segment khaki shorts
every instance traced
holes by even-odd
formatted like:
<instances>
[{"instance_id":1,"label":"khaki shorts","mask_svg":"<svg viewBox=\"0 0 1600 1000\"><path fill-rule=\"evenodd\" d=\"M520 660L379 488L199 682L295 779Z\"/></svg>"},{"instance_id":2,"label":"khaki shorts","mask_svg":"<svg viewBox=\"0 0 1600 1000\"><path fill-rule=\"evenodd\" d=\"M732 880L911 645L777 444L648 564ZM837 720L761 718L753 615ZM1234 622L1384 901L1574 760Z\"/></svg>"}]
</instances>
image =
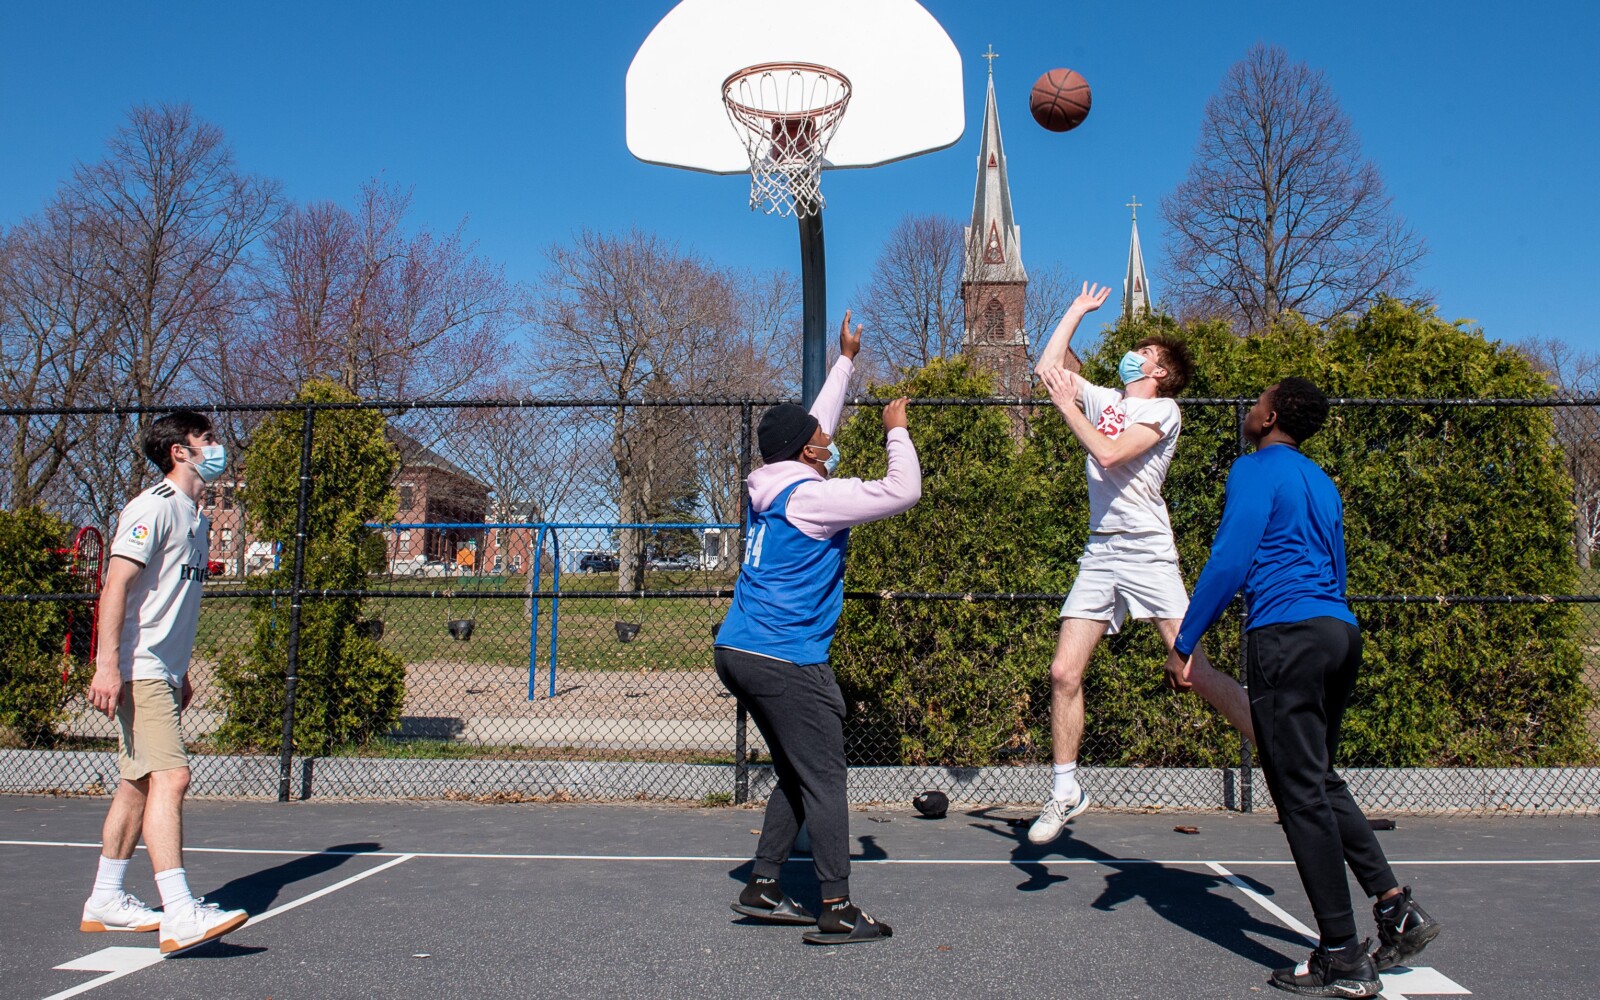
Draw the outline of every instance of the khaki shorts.
<instances>
[{"instance_id":1,"label":"khaki shorts","mask_svg":"<svg viewBox=\"0 0 1600 1000\"><path fill-rule=\"evenodd\" d=\"M187 767L189 762L182 740L179 725L181 690L160 679L138 679L125 682L117 714L120 726L119 741L119 773L124 780L138 780L158 771Z\"/></svg>"},{"instance_id":2,"label":"khaki shorts","mask_svg":"<svg viewBox=\"0 0 1600 1000\"><path fill-rule=\"evenodd\" d=\"M1126 616L1140 620L1183 619L1189 604L1171 534L1154 532L1104 535L1091 535L1079 560L1079 571L1072 589L1061 610L1060 616L1108 622L1108 633L1117 634Z\"/></svg>"}]
</instances>

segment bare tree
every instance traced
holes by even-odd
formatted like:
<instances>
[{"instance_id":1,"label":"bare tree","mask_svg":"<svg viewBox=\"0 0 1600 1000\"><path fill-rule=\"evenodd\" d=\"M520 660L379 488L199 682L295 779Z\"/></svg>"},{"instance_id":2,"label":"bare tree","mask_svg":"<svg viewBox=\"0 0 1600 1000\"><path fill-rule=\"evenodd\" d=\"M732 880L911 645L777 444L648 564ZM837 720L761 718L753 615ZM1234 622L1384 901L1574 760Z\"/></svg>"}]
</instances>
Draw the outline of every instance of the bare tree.
<instances>
[{"instance_id":1,"label":"bare tree","mask_svg":"<svg viewBox=\"0 0 1600 1000\"><path fill-rule=\"evenodd\" d=\"M1038 359L1045 343L1076 294L1071 276L1058 260L1029 268L1029 280L1024 299L1024 323L1032 359ZM1075 370L1077 353L1069 348L1069 366Z\"/></svg>"},{"instance_id":2,"label":"bare tree","mask_svg":"<svg viewBox=\"0 0 1600 1000\"><path fill-rule=\"evenodd\" d=\"M0 236L0 404L21 408L70 407L87 401L116 338L116 328L105 297L75 276L91 268L100 255L93 234L59 197L39 213ZM45 497L68 455L83 441L87 422L71 415L18 415L6 427L8 474L0 485L0 499L7 508L35 504Z\"/></svg>"},{"instance_id":3,"label":"bare tree","mask_svg":"<svg viewBox=\"0 0 1600 1000\"><path fill-rule=\"evenodd\" d=\"M1554 407L1553 413L1557 439L1566 457L1566 464L1574 485L1574 546L1578 565L1585 569L1591 565L1593 548L1600 543L1600 407L1580 405ZM1543 373L1559 395L1569 398L1600 396L1600 355L1584 351L1556 338L1522 340L1513 348Z\"/></svg>"},{"instance_id":4,"label":"bare tree","mask_svg":"<svg viewBox=\"0 0 1600 1000\"><path fill-rule=\"evenodd\" d=\"M467 389L491 387L499 375L507 333L515 319L514 290L499 266L478 255L463 235L465 224L444 235L406 224L412 194L372 181L364 185L354 212L326 202L298 207L286 214L265 240L265 259L256 289L258 335L231 358L237 393L282 398L311 377L330 377L364 398L438 398Z\"/></svg>"},{"instance_id":5,"label":"bare tree","mask_svg":"<svg viewBox=\"0 0 1600 1000\"><path fill-rule=\"evenodd\" d=\"M1395 213L1375 165L1362 157L1359 139L1321 72L1291 61L1283 48L1259 44L1229 70L1217 94L1208 102L1194 161L1185 180L1162 203L1162 214L1172 233L1170 272L1180 313L1197 303L1223 309L1248 332L1264 328L1285 312L1294 311L1318 321L1356 310L1379 295L1403 292L1426 248L1423 242Z\"/></svg>"},{"instance_id":6,"label":"bare tree","mask_svg":"<svg viewBox=\"0 0 1600 1000\"><path fill-rule=\"evenodd\" d=\"M188 105L137 106L109 141L105 159L78 167L63 190L62 203L91 236L96 253L76 264L70 277L107 310L118 339L92 389L101 401L155 406L201 384L199 369L215 362L207 353L225 332L237 329L244 315L241 275L247 251L274 222L280 198L277 184L238 172L221 130L197 117ZM135 461L134 438L141 424L123 417L91 421L96 448L75 451L71 467L91 505L108 516L143 485L148 463Z\"/></svg>"},{"instance_id":7,"label":"bare tree","mask_svg":"<svg viewBox=\"0 0 1600 1000\"><path fill-rule=\"evenodd\" d=\"M893 227L874 265L868 283L856 292L856 314L873 333L877 356L886 367L885 376L900 369L925 367L933 358L951 356L961 350L964 331L964 311L960 297L962 273L966 253L961 222L942 215L906 215Z\"/></svg>"},{"instance_id":8,"label":"bare tree","mask_svg":"<svg viewBox=\"0 0 1600 1000\"><path fill-rule=\"evenodd\" d=\"M693 488L695 441L689 415L678 406L631 406L623 400L659 401L675 398L684 384L704 377L702 371L712 364L710 344L729 327L724 315L733 300L727 289L727 277L697 256L686 254L652 234L633 230L615 236L582 230L569 245L555 245L547 251L549 267L540 291L529 304L529 314L543 331L539 362L551 387L577 395L596 395L620 401L606 414L620 523L643 522L671 496ZM645 556L642 532L620 533L618 590L642 588Z\"/></svg>"}]
</instances>

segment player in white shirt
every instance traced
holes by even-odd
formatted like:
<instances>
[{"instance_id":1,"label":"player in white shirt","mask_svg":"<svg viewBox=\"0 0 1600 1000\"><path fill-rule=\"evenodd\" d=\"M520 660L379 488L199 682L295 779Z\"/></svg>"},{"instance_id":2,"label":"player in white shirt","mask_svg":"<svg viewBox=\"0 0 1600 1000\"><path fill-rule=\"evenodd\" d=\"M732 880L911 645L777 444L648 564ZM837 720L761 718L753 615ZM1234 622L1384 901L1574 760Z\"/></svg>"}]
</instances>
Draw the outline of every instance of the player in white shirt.
<instances>
[{"instance_id":1,"label":"player in white shirt","mask_svg":"<svg viewBox=\"0 0 1600 1000\"><path fill-rule=\"evenodd\" d=\"M1181 431L1181 412L1173 399L1188 383L1193 364L1181 342L1165 337L1145 338L1124 356L1119 367L1123 390L1095 386L1063 366L1068 346L1081 319L1104 304L1110 289L1085 284L1052 335L1036 367L1059 411L1086 451L1090 509L1089 537L1079 561L1079 573L1061 612L1058 645L1051 664L1053 768L1052 790L1027 836L1035 844L1048 843L1091 802L1075 775L1084 725L1083 677L1095 648L1103 635L1117 632L1126 616L1155 623L1170 652L1189 604L1162 489ZM1240 731L1253 740L1247 697L1236 680L1215 670L1199 648L1188 681Z\"/></svg>"},{"instance_id":2,"label":"player in white shirt","mask_svg":"<svg viewBox=\"0 0 1600 1000\"><path fill-rule=\"evenodd\" d=\"M193 695L187 674L196 631L202 587L207 576L209 522L197 507L201 490L225 471L226 455L205 415L182 410L156 419L142 436L142 453L165 474L162 480L131 500L119 517L100 598L97 667L86 696L94 708L119 721L119 781L102 833L102 853L92 895L85 904L79 928L84 931L159 931L160 950L168 955L216 939L249 919L243 910L226 911L191 895L182 855L182 804L191 778L178 720ZM159 914L123 889L124 875L142 831L163 905Z\"/></svg>"}]
</instances>

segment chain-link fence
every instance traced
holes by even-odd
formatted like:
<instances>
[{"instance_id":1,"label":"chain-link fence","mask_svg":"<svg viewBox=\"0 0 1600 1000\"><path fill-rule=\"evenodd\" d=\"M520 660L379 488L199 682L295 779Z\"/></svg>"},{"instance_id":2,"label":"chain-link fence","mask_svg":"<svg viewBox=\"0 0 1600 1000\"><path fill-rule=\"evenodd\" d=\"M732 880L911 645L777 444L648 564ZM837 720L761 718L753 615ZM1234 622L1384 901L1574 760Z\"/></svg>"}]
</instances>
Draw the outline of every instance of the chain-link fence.
<instances>
[{"instance_id":1,"label":"chain-link fence","mask_svg":"<svg viewBox=\"0 0 1600 1000\"><path fill-rule=\"evenodd\" d=\"M231 452L231 472L209 488L210 570L190 672L196 697L183 719L200 795L651 798L714 802L759 800L772 786L765 746L712 671L712 636L727 608L743 549L744 489L763 400L551 401L207 407ZM1352 599L1367 638L1367 668L1345 731L1345 774L1372 809L1575 812L1600 810L1600 593L1589 558L1600 524L1600 400L1343 400L1308 452L1331 471L1345 495ZM899 799L936 786L967 802L1028 801L1043 795L1050 756L1048 662L1087 521L1082 455L1049 406L1021 400L918 400L911 416L925 471L923 501L899 523L855 529L836 667L853 707L847 735L855 800ZM0 741L0 791L102 791L115 783L115 727L78 695L88 676L86 613L93 608L97 561L68 529L94 525L109 543L119 505L155 477L132 444L144 414L91 409L0 413L0 445L12 461L4 507L38 502L62 521L67 582L47 588L10 584L0 600L0 645L14 664L42 662L27 642L63 650L26 682L13 665ZM1162 690L1160 640L1148 625L1133 625L1103 643L1087 678L1086 778L1104 805L1259 808L1269 802L1248 748L1199 700ZM1188 583L1204 563L1248 400L1183 400L1185 426L1166 490ZM389 459L387 500L363 511L344 487L360 472L339 464L375 426ZM857 399L846 413L844 475L882 474L875 400ZM1242 652L1237 606L1206 638L1214 663L1236 673ZM1005 448L977 442L984 421L1004 428Z\"/></svg>"}]
</instances>

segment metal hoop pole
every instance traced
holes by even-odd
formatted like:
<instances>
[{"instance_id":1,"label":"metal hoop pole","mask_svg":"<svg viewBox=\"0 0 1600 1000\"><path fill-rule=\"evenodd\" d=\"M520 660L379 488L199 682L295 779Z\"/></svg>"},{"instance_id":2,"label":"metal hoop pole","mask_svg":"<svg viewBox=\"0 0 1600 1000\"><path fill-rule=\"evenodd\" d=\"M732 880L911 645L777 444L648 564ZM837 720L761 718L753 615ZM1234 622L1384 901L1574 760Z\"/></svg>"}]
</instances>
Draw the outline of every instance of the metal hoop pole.
<instances>
[{"instance_id":1,"label":"metal hoop pole","mask_svg":"<svg viewBox=\"0 0 1600 1000\"><path fill-rule=\"evenodd\" d=\"M808 214L802 212L798 220L800 240L803 301L802 404L808 408L813 404L823 385L826 373L826 332L827 314L824 239L821 208Z\"/></svg>"}]
</instances>

